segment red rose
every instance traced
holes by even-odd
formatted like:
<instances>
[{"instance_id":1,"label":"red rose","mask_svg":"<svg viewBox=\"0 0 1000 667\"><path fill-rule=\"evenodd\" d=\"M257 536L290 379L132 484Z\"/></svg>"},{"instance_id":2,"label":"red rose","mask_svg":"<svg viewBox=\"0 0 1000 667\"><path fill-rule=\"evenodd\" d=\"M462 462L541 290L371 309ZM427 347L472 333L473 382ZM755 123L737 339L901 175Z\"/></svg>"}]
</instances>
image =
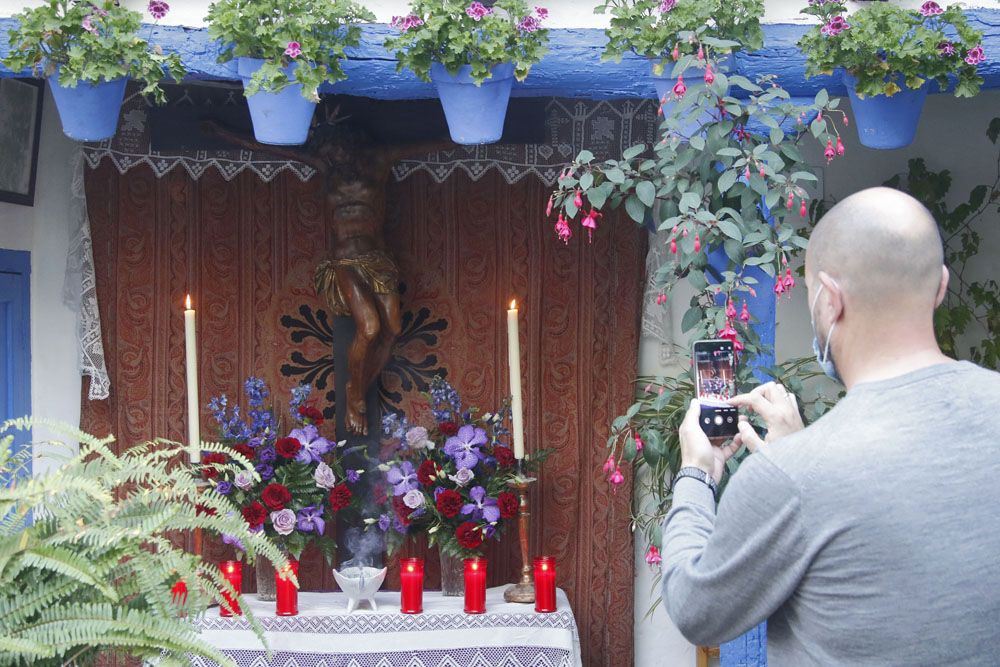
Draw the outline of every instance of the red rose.
<instances>
[{"instance_id":1,"label":"red rose","mask_svg":"<svg viewBox=\"0 0 1000 667\"><path fill-rule=\"evenodd\" d=\"M439 423L438 428L442 435L449 437L456 435L459 429L458 425L452 421L446 421Z\"/></svg>"},{"instance_id":2,"label":"red rose","mask_svg":"<svg viewBox=\"0 0 1000 667\"><path fill-rule=\"evenodd\" d=\"M287 459L292 459L297 455L301 448L301 444L298 439L291 437L285 437L277 440L275 444L275 450L277 454Z\"/></svg>"},{"instance_id":3,"label":"red rose","mask_svg":"<svg viewBox=\"0 0 1000 667\"><path fill-rule=\"evenodd\" d=\"M411 521L409 516L412 511L409 507L407 507L403 501L401 496L395 496L392 500L393 509L398 518L399 518L404 526L410 525Z\"/></svg>"},{"instance_id":4,"label":"red rose","mask_svg":"<svg viewBox=\"0 0 1000 667\"><path fill-rule=\"evenodd\" d=\"M202 476L206 479L214 479L218 477L220 471L215 467L217 463L220 465L227 463L228 457L221 453L211 452L206 454L202 458L203 467L202 470Z\"/></svg>"},{"instance_id":5,"label":"red rose","mask_svg":"<svg viewBox=\"0 0 1000 667\"><path fill-rule=\"evenodd\" d=\"M350 505L353 495L351 491L345 483L341 483L333 488L330 492L329 499L332 511L338 511L344 509Z\"/></svg>"},{"instance_id":6,"label":"red rose","mask_svg":"<svg viewBox=\"0 0 1000 667\"><path fill-rule=\"evenodd\" d=\"M217 516L217 511L213 508L209 507L203 504L195 504L196 516L204 514L211 516Z\"/></svg>"},{"instance_id":7,"label":"red rose","mask_svg":"<svg viewBox=\"0 0 1000 667\"><path fill-rule=\"evenodd\" d=\"M501 515L501 519L510 519L517 515L519 508L519 501L516 495L511 492L504 491L499 494L497 498L497 502Z\"/></svg>"},{"instance_id":8,"label":"red rose","mask_svg":"<svg viewBox=\"0 0 1000 667\"><path fill-rule=\"evenodd\" d=\"M456 539L461 547L471 550L479 548L483 542L483 538L482 531L476 523L471 521L467 521L459 525L455 532Z\"/></svg>"},{"instance_id":9,"label":"red rose","mask_svg":"<svg viewBox=\"0 0 1000 667\"><path fill-rule=\"evenodd\" d=\"M312 405L303 405L298 408L298 413L302 418L310 421L313 425L318 426L322 425L325 420L321 411Z\"/></svg>"},{"instance_id":10,"label":"red rose","mask_svg":"<svg viewBox=\"0 0 1000 667\"><path fill-rule=\"evenodd\" d=\"M464 503L461 494L453 490L449 489L443 491L437 496L436 505L439 512L447 518L453 518L458 515Z\"/></svg>"},{"instance_id":11,"label":"red rose","mask_svg":"<svg viewBox=\"0 0 1000 667\"><path fill-rule=\"evenodd\" d=\"M270 483L264 489L261 495L263 501L270 509L275 511L284 509L286 504L290 503L292 498L288 488L281 484L277 483Z\"/></svg>"},{"instance_id":12,"label":"red rose","mask_svg":"<svg viewBox=\"0 0 1000 667\"><path fill-rule=\"evenodd\" d=\"M435 482L440 469L434 461L426 460L419 466L417 473L417 478L420 483L426 487L432 486Z\"/></svg>"},{"instance_id":13,"label":"red rose","mask_svg":"<svg viewBox=\"0 0 1000 667\"><path fill-rule=\"evenodd\" d=\"M508 447L499 445L494 447L493 452L499 466L504 467L512 467L515 463L515 459L512 451Z\"/></svg>"},{"instance_id":14,"label":"red rose","mask_svg":"<svg viewBox=\"0 0 1000 667\"><path fill-rule=\"evenodd\" d=\"M245 443L240 443L233 446L233 450L251 461L254 461L256 453L254 449Z\"/></svg>"},{"instance_id":15,"label":"red rose","mask_svg":"<svg viewBox=\"0 0 1000 667\"><path fill-rule=\"evenodd\" d=\"M256 529L262 526L267 516L267 511L260 502L255 501L241 509L241 513L251 529Z\"/></svg>"}]
</instances>

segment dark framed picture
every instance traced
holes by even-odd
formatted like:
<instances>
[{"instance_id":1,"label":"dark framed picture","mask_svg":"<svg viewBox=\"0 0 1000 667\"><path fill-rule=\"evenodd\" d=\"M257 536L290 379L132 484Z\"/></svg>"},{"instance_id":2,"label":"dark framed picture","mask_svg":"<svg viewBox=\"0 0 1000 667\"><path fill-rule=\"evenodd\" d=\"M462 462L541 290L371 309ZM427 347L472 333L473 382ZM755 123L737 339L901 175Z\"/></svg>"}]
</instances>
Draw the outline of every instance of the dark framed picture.
<instances>
[{"instance_id":1,"label":"dark framed picture","mask_svg":"<svg viewBox=\"0 0 1000 667\"><path fill-rule=\"evenodd\" d=\"M0 157L0 201L33 207L40 137L44 91L44 81L31 79L0 78Z\"/></svg>"}]
</instances>

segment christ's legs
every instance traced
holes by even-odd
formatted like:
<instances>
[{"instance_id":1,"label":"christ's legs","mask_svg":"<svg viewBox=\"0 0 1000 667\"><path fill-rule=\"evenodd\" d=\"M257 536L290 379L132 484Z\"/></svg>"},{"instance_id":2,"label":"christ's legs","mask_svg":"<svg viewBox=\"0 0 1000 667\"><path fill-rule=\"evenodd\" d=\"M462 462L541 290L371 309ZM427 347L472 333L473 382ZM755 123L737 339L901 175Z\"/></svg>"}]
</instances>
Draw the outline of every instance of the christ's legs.
<instances>
[{"instance_id":1,"label":"christ's legs","mask_svg":"<svg viewBox=\"0 0 1000 667\"><path fill-rule=\"evenodd\" d=\"M378 340L373 344L365 370L365 377L366 387L377 381L382 371L388 363L392 354L392 350L401 330L401 314L399 294L394 292L387 294L375 294L375 301L380 315L382 327Z\"/></svg>"},{"instance_id":2,"label":"christ's legs","mask_svg":"<svg viewBox=\"0 0 1000 667\"><path fill-rule=\"evenodd\" d=\"M355 270L349 267L340 267L335 269L337 282L350 309L356 328L355 335L349 350L348 361L347 406L346 425L348 430L354 434L367 435L365 394L368 384L366 369L382 331L381 315L379 305L374 295Z\"/></svg>"}]
</instances>

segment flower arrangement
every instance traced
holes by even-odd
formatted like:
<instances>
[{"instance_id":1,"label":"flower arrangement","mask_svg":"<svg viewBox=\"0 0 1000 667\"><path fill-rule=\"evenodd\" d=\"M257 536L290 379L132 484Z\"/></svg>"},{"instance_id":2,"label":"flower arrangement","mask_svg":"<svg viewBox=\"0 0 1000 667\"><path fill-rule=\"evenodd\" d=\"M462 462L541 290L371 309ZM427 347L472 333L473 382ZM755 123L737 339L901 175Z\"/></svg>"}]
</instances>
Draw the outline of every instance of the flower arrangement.
<instances>
[{"instance_id":1,"label":"flower arrangement","mask_svg":"<svg viewBox=\"0 0 1000 667\"><path fill-rule=\"evenodd\" d=\"M218 62L226 62L240 57L264 60L263 65L250 79L243 92L249 97L260 91L277 92L295 83L302 84L302 97L317 102L319 86L325 82L333 83L347 78L340 64L346 56L345 49L359 45L361 34L358 22L375 22L375 15L361 5L350 0L217 0L210 5L206 19L210 37L223 42Z\"/></svg>"},{"instance_id":2,"label":"flower arrangement","mask_svg":"<svg viewBox=\"0 0 1000 667\"><path fill-rule=\"evenodd\" d=\"M518 514L518 498L508 488L517 473L513 451L501 442L510 432L503 426L508 410L506 406L497 412L481 414L475 409L463 411L461 398L454 388L441 377L432 379L427 397L436 423L431 429L410 424L406 417L393 413L386 416L382 424L391 456L379 465L385 480L376 486L376 502L385 508L379 517L365 519L369 527L375 526L385 534L390 552L395 551L409 535L426 531L432 544L437 544L442 553L457 557L480 555L486 540L499 538L505 522ZM529 463L532 467L543 459L537 455Z\"/></svg>"},{"instance_id":3,"label":"flower arrangement","mask_svg":"<svg viewBox=\"0 0 1000 667\"><path fill-rule=\"evenodd\" d=\"M262 531L286 553L297 559L310 542L315 542L328 562L332 560L336 546L334 522L337 513L356 505L351 485L359 481L364 470L344 468L344 442L334 443L322 436L319 431L324 422L321 412L309 400L311 386L303 385L293 390L289 407L295 426L284 436L272 410L263 407L269 391L261 378L249 377L243 386L250 410L244 419L238 405L230 405L225 395L211 399L210 405L220 429L223 443L230 445L230 453L213 452L203 455L202 475L214 485L214 492L227 497L233 502L252 531ZM255 475L243 469L231 474L223 466L231 459L254 466Z\"/></svg>"},{"instance_id":4,"label":"flower arrangement","mask_svg":"<svg viewBox=\"0 0 1000 667\"><path fill-rule=\"evenodd\" d=\"M40 6L25 9L14 17L19 25L9 32L11 51L3 63L16 73L30 67L36 76L47 77L58 74L58 82L67 87L75 87L80 82L96 84L126 77L143 83L142 94L151 95L158 104L166 100L159 82L167 73L177 82L183 78L185 71L178 54L164 54L159 47L150 48L148 42L139 36L143 14L122 6L115 0L95 0L91 2L76 2L69 0L48 0ZM162 0L150 0L147 10L158 21L168 13L169 5Z\"/></svg>"},{"instance_id":5,"label":"flower arrangement","mask_svg":"<svg viewBox=\"0 0 1000 667\"><path fill-rule=\"evenodd\" d=\"M387 50L396 51L399 71L407 67L423 80L430 81L431 63L440 63L454 76L462 66L471 66L471 78L478 85L490 77L493 67L510 62L514 63L514 75L520 81L526 78L532 66L539 61L547 49L548 31L541 25L548 15L546 8L536 7L532 10L524 0L497 0L488 7L479 1L453 0L413 0L409 15L392 19L392 25L400 31L399 35L385 40Z\"/></svg>"},{"instance_id":6,"label":"flower arrangement","mask_svg":"<svg viewBox=\"0 0 1000 667\"><path fill-rule=\"evenodd\" d=\"M909 10L887 2L869 3L849 15L842 0L809 0L809 5L801 12L818 18L820 23L801 38L798 45L806 57L806 75L831 74L836 68L842 68L855 79L857 96L885 95L891 97L905 88L918 89L933 78L943 91L955 80L954 94L958 97L971 97L978 93L983 81L977 72L978 65L985 61L981 33L970 26L960 6L956 3L943 8L935 1L926 1L919 9Z\"/></svg>"},{"instance_id":7,"label":"flower arrangement","mask_svg":"<svg viewBox=\"0 0 1000 667\"><path fill-rule=\"evenodd\" d=\"M744 48L751 51L759 49L763 43L763 33L760 26L760 20L764 10L763 0L604 0L594 11L599 14L608 13L612 16L606 33L608 40L603 56L605 60L620 61L627 51L658 62L655 72L660 75L669 55L676 61L680 56L691 54L704 49L701 39L715 40L723 50Z\"/></svg>"}]
</instances>

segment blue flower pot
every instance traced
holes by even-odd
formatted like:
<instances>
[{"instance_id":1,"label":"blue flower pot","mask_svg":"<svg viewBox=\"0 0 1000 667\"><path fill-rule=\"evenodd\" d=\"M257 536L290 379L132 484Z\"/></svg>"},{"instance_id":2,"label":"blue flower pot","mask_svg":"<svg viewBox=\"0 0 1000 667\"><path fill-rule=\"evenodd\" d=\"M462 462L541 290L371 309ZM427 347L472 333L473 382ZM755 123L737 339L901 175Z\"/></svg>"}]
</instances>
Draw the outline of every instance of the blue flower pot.
<instances>
[{"instance_id":1,"label":"blue flower pot","mask_svg":"<svg viewBox=\"0 0 1000 667\"><path fill-rule=\"evenodd\" d=\"M871 95L860 99L855 90L856 78L844 72L844 82L847 88L860 143L869 148L886 150L901 148L910 144L914 139L928 91L927 82L919 89L905 88L891 97L884 95Z\"/></svg>"},{"instance_id":2,"label":"blue flower pot","mask_svg":"<svg viewBox=\"0 0 1000 667\"><path fill-rule=\"evenodd\" d=\"M514 79L514 65L510 63L498 65L493 68L491 77L478 86L472 80L470 66L463 66L456 75L451 75L444 66L438 63L432 63L429 76L435 85L444 110L452 140L459 144L468 145L492 143L501 139L509 99Z\"/></svg>"},{"instance_id":3,"label":"blue flower pot","mask_svg":"<svg viewBox=\"0 0 1000 667\"><path fill-rule=\"evenodd\" d=\"M70 138L81 141L102 141L110 138L115 134L123 101L127 78L123 77L95 84L79 81L75 87L64 87L58 82L59 71L48 77L49 83L65 134Z\"/></svg>"},{"instance_id":4,"label":"blue flower pot","mask_svg":"<svg viewBox=\"0 0 1000 667\"><path fill-rule=\"evenodd\" d=\"M650 77L657 94L657 100L668 99L662 105L664 116L670 115L673 108L678 102L672 101L673 89L677 82L677 77L674 73L674 65L668 63L662 74L656 74L655 67L656 61L650 61ZM689 66L685 72L685 85L687 89L686 96L699 93L707 86L704 82L704 70ZM696 118L692 117L688 122L683 123L679 129L682 134L689 136L695 132L699 127L712 120L712 114L705 112ZM733 71L735 58L732 54L719 62L715 72L727 74Z\"/></svg>"},{"instance_id":5,"label":"blue flower pot","mask_svg":"<svg viewBox=\"0 0 1000 667\"><path fill-rule=\"evenodd\" d=\"M261 143L276 145L300 145L305 143L317 104L303 97L301 84L294 83L277 92L267 92L262 90L247 98L253 126L254 136ZM264 60L240 57L238 61L238 73L246 87L252 75L263 65ZM286 68L286 73L291 80L296 64Z\"/></svg>"}]
</instances>

